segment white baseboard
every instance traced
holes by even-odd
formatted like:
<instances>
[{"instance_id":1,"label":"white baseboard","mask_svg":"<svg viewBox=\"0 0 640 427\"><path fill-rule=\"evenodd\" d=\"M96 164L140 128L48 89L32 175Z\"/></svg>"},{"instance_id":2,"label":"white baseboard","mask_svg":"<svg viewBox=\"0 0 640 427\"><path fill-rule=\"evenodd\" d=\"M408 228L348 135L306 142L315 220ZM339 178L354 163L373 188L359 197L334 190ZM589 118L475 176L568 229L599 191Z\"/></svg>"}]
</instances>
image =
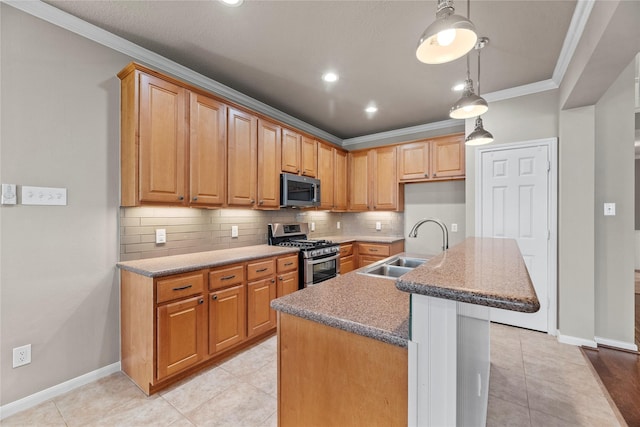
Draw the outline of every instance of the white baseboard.
<instances>
[{"instance_id":1,"label":"white baseboard","mask_svg":"<svg viewBox=\"0 0 640 427\"><path fill-rule=\"evenodd\" d=\"M0 406L0 420L1 420L17 413L35 406L81 386L112 374L121 370L121 363L117 362L64 382L5 405Z\"/></svg>"},{"instance_id":2,"label":"white baseboard","mask_svg":"<svg viewBox=\"0 0 640 427\"><path fill-rule=\"evenodd\" d=\"M638 346L634 343L620 341L599 337L595 336L595 341L599 344L605 345L611 347L628 350L634 351L638 351Z\"/></svg>"},{"instance_id":3,"label":"white baseboard","mask_svg":"<svg viewBox=\"0 0 640 427\"><path fill-rule=\"evenodd\" d=\"M559 329L557 332L557 338L558 342L571 345L578 346L584 346L596 348L597 346L597 342L593 340L589 340L587 339L575 337L573 336L563 335Z\"/></svg>"}]
</instances>

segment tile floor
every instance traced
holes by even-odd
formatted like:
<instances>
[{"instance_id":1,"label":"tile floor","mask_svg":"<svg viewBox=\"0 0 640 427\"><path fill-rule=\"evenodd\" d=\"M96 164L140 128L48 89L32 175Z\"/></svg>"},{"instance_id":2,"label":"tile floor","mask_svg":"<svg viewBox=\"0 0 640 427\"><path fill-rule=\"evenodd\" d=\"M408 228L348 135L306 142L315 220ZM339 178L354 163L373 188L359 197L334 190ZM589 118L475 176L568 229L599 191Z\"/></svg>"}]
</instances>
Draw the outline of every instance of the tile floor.
<instances>
[{"instance_id":1,"label":"tile floor","mask_svg":"<svg viewBox=\"0 0 640 427\"><path fill-rule=\"evenodd\" d=\"M226 426L241 427L277 425L276 350L276 338L273 337L230 359L151 397L147 397L120 372L84 386L2 421L2 426L85 426L94 425L117 426ZM492 328L491 347L492 362L487 426L616 426L621 424L583 355L577 347L560 344L552 337L539 333L493 324Z\"/></svg>"}]
</instances>

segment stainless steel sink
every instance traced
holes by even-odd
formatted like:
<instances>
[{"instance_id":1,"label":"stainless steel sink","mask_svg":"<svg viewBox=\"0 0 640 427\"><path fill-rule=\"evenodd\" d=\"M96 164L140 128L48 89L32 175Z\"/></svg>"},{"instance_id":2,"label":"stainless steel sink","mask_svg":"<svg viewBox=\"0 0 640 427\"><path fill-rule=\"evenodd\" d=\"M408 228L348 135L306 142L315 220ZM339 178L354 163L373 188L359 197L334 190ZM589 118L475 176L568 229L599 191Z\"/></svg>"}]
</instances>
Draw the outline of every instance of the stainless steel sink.
<instances>
[{"instance_id":1,"label":"stainless steel sink","mask_svg":"<svg viewBox=\"0 0 640 427\"><path fill-rule=\"evenodd\" d=\"M414 268L423 264L429 259L398 256L387 261L375 263L363 271L357 273L360 274L383 278L395 279L410 271Z\"/></svg>"}]
</instances>

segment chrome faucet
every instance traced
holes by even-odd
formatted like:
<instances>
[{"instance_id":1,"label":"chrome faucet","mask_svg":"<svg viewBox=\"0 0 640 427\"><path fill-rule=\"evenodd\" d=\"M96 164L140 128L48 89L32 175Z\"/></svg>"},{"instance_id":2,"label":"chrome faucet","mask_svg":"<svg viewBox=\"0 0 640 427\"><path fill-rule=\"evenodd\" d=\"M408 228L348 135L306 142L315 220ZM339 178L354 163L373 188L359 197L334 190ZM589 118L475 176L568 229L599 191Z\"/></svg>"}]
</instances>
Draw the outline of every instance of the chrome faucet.
<instances>
[{"instance_id":1,"label":"chrome faucet","mask_svg":"<svg viewBox=\"0 0 640 427\"><path fill-rule=\"evenodd\" d=\"M419 227L423 224L427 222L432 222L437 224L441 228L443 235L443 247L442 245L443 251L448 250L448 231L446 226L443 222L438 219L432 218L426 218L420 220L414 225L409 233L408 237L415 238L417 237L417 232Z\"/></svg>"}]
</instances>

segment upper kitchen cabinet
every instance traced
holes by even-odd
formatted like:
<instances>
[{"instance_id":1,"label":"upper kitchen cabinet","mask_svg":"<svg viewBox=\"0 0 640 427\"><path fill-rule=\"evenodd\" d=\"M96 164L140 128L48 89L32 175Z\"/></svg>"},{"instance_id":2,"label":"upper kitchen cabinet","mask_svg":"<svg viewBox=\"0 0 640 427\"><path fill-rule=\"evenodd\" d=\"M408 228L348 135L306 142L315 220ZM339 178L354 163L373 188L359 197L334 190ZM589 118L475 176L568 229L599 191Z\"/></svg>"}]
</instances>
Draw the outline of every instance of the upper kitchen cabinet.
<instances>
[{"instance_id":1,"label":"upper kitchen cabinet","mask_svg":"<svg viewBox=\"0 0 640 427\"><path fill-rule=\"evenodd\" d=\"M334 202L334 211L346 211L348 208L348 189L349 185L348 180L348 156L347 152L340 150L335 150L335 159Z\"/></svg>"},{"instance_id":2,"label":"upper kitchen cabinet","mask_svg":"<svg viewBox=\"0 0 640 427\"><path fill-rule=\"evenodd\" d=\"M223 206L226 200L226 105L204 95L191 92L190 97L190 185L191 205L214 206Z\"/></svg>"},{"instance_id":3,"label":"upper kitchen cabinet","mask_svg":"<svg viewBox=\"0 0 640 427\"><path fill-rule=\"evenodd\" d=\"M300 134L294 131L285 128L282 132L282 151L281 168L282 172L286 172L296 174L312 177L316 177L317 173L317 156L318 144L316 140Z\"/></svg>"},{"instance_id":4,"label":"upper kitchen cabinet","mask_svg":"<svg viewBox=\"0 0 640 427\"><path fill-rule=\"evenodd\" d=\"M350 172L349 179L349 211L362 211L371 210L382 211L386 210L399 211L404 210L404 193L398 181L397 172L397 146L390 146L349 153Z\"/></svg>"},{"instance_id":5,"label":"upper kitchen cabinet","mask_svg":"<svg viewBox=\"0 0 640 427\"><path fill-rule=\"evenodd\" d=\"M252 207L256 204L257 192L257 132L258 118L248 113L234 108L229 108L227 129L228 137L227 153L228 157L228 205L239 207Z\"/></svg>"},{"instance_id":6,"label":"upper kitchen cabinet","mask_svg":"<svg viewBox=\"0 0 640 427\"><path fill-rule=\"evenodd\" d=\"M336 149L328 144L320 143L318 146L318 172L317 177L321 182L321 203L319 207L321 209L332 210L335 206L334 200L335 188L335 153Z\"/></svg>"},{"instance_id":7,"label":"upper kitchen cabinet","mask_svg":"<svg viewBox=\"0 0 640 427\"><path fill-rule=\"evenodd\" d=\"M281 150L281 135L282 131L280 126L265 120L259 118L258 123L258 140L257 187L257 207L261 209L279 209L280 203L280 178L279 174L280 170Z\"/></svg>"},{"instance_id":8,"label":"upper kitchen cabinet","mask_svg":"<svg viewBox=\"0 0 640 427\"><path fill-rule=\"evenodd\" d=\"M187 205L188 201L187 174L187 117L188 91L177 84L158 75L141 71L136 64L130 64L117 75L121 80L121 206L135 206L147 203L156 204Z\"/></svg>"},{"instance_id":9,"label":"upper kitchen cabinet","mask_svg":"<svg viewBox=\"0 0 640 427\"><path fill-rule=\"evenodd\" d=\"M465 179L465 157L464 134L456 134L398 145L398 154L399 182L418 182L440 180Z\"/></svg>"}]
</instances>

